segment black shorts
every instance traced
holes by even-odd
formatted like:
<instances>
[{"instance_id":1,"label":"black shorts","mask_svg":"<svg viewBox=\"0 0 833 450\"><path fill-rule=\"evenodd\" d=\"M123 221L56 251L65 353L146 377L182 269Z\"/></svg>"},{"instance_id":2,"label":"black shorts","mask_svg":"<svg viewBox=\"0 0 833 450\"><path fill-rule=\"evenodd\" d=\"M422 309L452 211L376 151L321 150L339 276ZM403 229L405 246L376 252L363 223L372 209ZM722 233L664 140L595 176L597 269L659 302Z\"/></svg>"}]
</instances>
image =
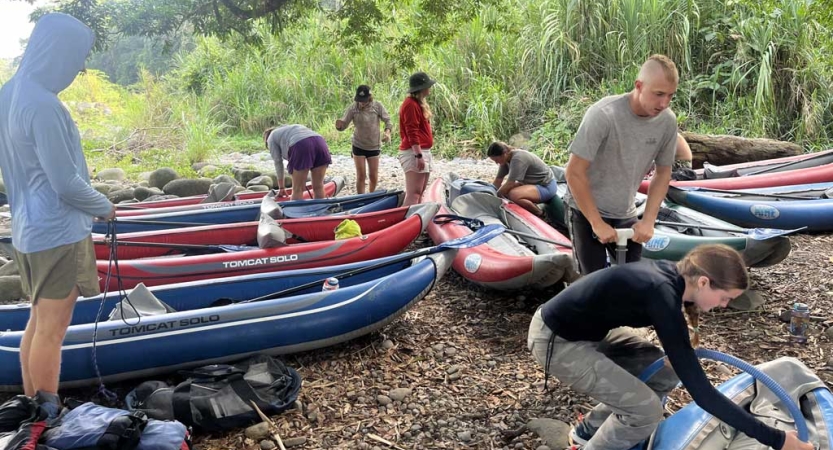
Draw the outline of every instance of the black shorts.
<instances>
[{"instance_id":1,"label":"black shorts","mask_svg":"<svg viewBox=\"0 0 833 450\"><path fill-rule=\"evenodd\" d=\"M567 211L568 216L567 220L573 246L574 257L578 265L579 272L583 275L605 268L607 263L608 254L613 262L616 257L616 243L602 244L596 239L589 221L585 217L579 210L571 207ZM626 258L627 263L641 260L643 245L628 239ZM637 217L620 219L602 218L605 222L614 228L630 228L638 221Z\"/></svg>"},{"instance_id":2,"label":"black shorts","mask_svg":"<svg viewBox=\"0 0 833 450\"><path fill-rule=\"evenodd\" d=\"M353 145L352 148L352 155L354 156L370 158L375 157L379 157L381 152L380 150L365 150L360 148Z\"/></svg>"}]
</instances>

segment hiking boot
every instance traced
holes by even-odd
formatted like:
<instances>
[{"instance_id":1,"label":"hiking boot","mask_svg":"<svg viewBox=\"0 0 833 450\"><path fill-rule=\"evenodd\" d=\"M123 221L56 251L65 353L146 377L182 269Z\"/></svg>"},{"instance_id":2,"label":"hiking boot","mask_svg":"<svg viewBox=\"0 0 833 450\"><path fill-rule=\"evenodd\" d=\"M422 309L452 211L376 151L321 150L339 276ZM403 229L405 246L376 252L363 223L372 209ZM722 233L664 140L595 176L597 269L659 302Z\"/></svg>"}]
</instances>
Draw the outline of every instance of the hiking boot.
<instances>
[{"instance_id":1,"label":"hiking boot","mask_svg":"<svg viewBox=\"0 0 833 450\"><path fill-rule=\"evenodd\" d=\"M575 447L580 448L586 445L592 437L592 435L587 429L583 421L580 421L570 429L569 436L570 443Z\"/></svg>"},{"instance_id":2,"label":"hiking boot","mask_svg":"<svg viewBox=\"0 0 833 450\"><path fill-rule=\"evenodd\" d=\"M49 421L56 419L61 413L63 408L60 404L60 400L57 395L41 391L38 391L32 399L40 406L42 410L46 412L48 416L46 420Z\"/></svg>"}]
</instances>

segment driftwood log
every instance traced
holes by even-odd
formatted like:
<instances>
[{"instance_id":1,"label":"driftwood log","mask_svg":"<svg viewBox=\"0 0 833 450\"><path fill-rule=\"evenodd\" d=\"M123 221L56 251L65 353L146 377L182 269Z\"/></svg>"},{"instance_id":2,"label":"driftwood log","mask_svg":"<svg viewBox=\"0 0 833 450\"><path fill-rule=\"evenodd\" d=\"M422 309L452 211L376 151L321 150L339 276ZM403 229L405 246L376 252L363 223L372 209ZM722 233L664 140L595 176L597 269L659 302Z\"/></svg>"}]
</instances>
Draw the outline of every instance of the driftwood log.
<instances>
[{"instance_id":1,"label":"driftwood log","mask_svg":"<svg viewBox=\"0 0 833 450\"><path fill-rule=\"evenodd\" d=\"M684 139L689 143L693 156L693 168L701 168L706 161L714 165L723 165L798 155L804 152L802 148L794 143L762 138L745 138L728 135L707 135L683 132Z\"/></svg>"}]
</instances>

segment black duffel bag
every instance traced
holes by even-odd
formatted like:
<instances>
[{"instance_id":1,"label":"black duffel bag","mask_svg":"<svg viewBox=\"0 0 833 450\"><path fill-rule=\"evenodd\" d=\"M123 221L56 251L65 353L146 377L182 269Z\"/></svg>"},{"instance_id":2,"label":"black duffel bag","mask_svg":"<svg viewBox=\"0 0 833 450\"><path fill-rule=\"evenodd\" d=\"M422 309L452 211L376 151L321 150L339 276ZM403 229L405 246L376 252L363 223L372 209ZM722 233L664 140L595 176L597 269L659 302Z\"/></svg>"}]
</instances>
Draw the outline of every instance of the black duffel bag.
<instances>
[{"instance_id":1,"label":"black duffel bag","mask_svg":"<svg viewBox=\"0 0 833 450\"><path fill-rule=\"evenodd\" d=\"M292 406L298 395L301 385L301 377L295 370L285 365L279 360L266 355L257 355L246 361L232 365L216 364L179 372L188 379L174 387L160 381L149 381L141 384L127 395L126 402L129 410L141 410L151 418L162 420L176 420L204 431L220 431L247 426L260 421L260 417L254 408L252 402L266 415L279 414Z\"/></svg>"}]
</instances>

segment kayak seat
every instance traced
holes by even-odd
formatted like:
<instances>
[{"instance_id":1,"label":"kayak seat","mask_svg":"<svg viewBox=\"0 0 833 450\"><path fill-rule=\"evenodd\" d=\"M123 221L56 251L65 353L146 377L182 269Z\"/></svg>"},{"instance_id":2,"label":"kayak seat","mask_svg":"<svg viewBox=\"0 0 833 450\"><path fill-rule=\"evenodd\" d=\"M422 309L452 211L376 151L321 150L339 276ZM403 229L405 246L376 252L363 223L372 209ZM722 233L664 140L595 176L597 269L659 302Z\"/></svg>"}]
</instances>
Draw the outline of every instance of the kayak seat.
<instances>
[{"instance_id":1,"label":"kayak seat","mask_svg":"<svg viewBox=\"0 0 833 450\"><path fill-rule=\"evenodd\" d=\"M114 307L109 316L108 320L114 320L133 319L141 317L155 316L172 312L176 312L176 310L154 296L143 283L139 283L135 288Z\"/></svg>"},{"instance_id":2,"label":"kayak seat","mask_svg":"<svg viewBox=\"0 0 833 450\"><path fill-rule=\"evenodd\" d=\"M661 207L657 217L658 221L686 224L691 221L680 215L675 211L669 208ZM666 225L662 225L660 226L674 231L681 234L692 236L703 236L703 231L702 229L685 225L676 226Z\"/></svg>"}]
</instances>

